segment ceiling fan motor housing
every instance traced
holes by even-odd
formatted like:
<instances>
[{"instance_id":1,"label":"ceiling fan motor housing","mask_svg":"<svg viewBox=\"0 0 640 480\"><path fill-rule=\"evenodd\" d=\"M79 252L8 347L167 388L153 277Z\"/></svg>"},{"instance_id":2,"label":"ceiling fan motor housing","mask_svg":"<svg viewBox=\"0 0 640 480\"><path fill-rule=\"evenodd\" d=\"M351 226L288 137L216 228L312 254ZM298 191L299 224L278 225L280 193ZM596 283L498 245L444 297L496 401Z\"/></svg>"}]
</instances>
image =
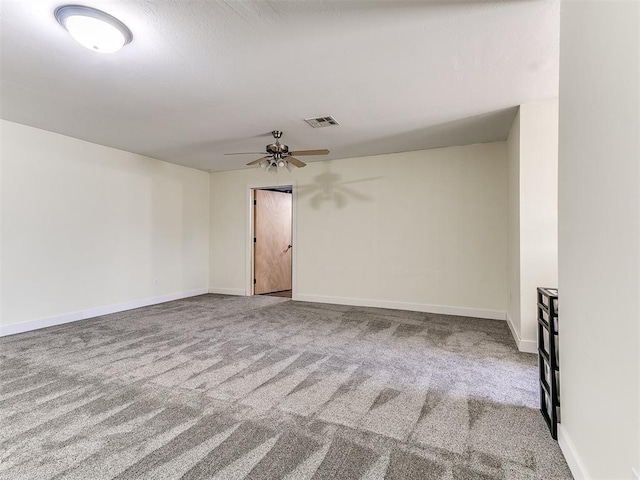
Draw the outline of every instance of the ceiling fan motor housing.
<instances>
[{"instance_id":1,"label":"ceiling fan motor housing","mask_svg":"<svg viewBox=\"0 0 640 480\"><path fill-rule=\"evenodd\" d=\"M272 134L276 141L275 143L267 145L266 148L266 152L270 154L275 155L276 160L289 152L289 147L280 143L279 140L281 138L283 131L273 130Z\"/></svg>"},{"instance_id":2,"label":"ceiling fan motor housing","mask_svg":"<svg viewBox=\"0 0 640 480\"><path fill-rule=\"evenodd\" d=\"M289 147L286 145L281 144L278 142L266 146L266 151L270 154L287 154L289 151Z\"/></svg>"}]
</instances>

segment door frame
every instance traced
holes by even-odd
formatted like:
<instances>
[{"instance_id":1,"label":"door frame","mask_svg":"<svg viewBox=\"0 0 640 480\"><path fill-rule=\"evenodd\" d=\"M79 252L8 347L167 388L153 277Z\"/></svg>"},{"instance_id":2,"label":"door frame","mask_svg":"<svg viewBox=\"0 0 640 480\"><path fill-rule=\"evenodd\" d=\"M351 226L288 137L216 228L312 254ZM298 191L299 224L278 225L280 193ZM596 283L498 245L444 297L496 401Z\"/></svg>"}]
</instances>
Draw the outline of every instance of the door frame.
<instances>
[{"instance_id":1,"label":"door frame","mask_svg":"<svg viewBox=\"0 0 640 480\"><path fill-rule=\"evenodd\" d=\"M254 250L253 246L254 230L254 211L253 206L254 190L259 189L280 188L290 186L292 190L292 246L291 270L292 280L292 300L296 300L297 284L297 274L296 276L297 265L297 181L293 180L285 182L279 185L275 185L273 181L266 180L265 182L247 184L246 189L246 232L245 243L246 247L245 262L245 288L246 296L254 296L254 286L253 282L254 274Z\"/></svg>"}]
</instances>

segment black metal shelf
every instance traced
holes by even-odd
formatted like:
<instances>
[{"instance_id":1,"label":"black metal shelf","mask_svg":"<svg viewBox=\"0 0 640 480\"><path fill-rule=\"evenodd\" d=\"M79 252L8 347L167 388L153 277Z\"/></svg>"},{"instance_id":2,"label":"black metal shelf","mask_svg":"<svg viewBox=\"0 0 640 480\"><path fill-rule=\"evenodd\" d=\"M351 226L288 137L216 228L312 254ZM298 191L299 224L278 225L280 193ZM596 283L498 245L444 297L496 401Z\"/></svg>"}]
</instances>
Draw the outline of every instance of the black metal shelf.
<instances>
[{"instance_id":1,"label":"black metal shelf","mask_svg":"<svg viewBox=\"0 0 640 480\"><path fill-rule=\"evenodd\" d=\"M538 323L542 323L547 330L551 330L551 325L548 320L545 320L544 317L540 315L540 309L549 313L546 307L540 303L538 305ZM558 334L558 318L557 314L553 317L549 316L553 321L554 326L553 333Z\"/></svg>"},{"instance_id":2,"label":"black metal shelf","mask_svg":"<svg viewBox=\"0 0 640 480\"><path fill-rule=\"evenodd\" d=\"M540 356L542 356L547 363L548 364L550 365L550 358L549 353L544 350L543 348L539 348L538 351Z\"/></svg>"},{"instance_id":3,"label":"black metal shelf","mask_svg":"<svg viewBox=\"0 0 640 480\"><path fill-rule=\"evenodd\" d=\"M539 347L538 350L538 354L543 357L547 364L551 366L552 362L551 362L550 353L545 350L541 347ZM557 362L553 362L554 363L554 367L557 372L559 372L559 366Z\"/></svg>"},{"instance_id":4,"label":"black metal shelf","mask_svg":"<svg viewBox=\"0 0 640 480\"><path fill-rule=\"evenodd\" d=\"M540 384L543 389L550 395L550 387L545 380L541 379L540 380Z\"/></svg>"},{"instance_id":5,"label":"black metal shelf","mask_svg":"<svg viewBox=\"0 0 640 480\"><path fill-rule=\"evenodd\" d=\"M558 297L556 289L539 287L537 291L538 333L538 350L540 389L540 410L549 428L553 438L557 440L557 424L560 420L560 402L558 389L559 385L558 338ZM549 376L549 381L547 381L547 371ZM545 338L549 339L545 344ZM545 321L545 313L547 318Z\"/></svg>"}]
</instances>

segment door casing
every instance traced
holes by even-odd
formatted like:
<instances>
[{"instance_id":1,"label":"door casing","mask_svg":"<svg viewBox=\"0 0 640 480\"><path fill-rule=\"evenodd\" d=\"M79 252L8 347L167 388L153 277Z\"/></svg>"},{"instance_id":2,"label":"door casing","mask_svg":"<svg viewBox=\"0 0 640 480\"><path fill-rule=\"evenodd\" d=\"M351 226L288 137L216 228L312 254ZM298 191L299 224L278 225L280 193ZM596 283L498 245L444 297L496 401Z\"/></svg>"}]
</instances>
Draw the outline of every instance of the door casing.
<instances>
[{"instance_id":1,"label":"door casing","mask_svg":"<svg viewBox=\"0 0 640 480\"><path fill-rule=\"evenodd\" d=\"M254 211L253 206L254 190L261 189L291 187L292 191L292 256L291 260L292 268L292 299L296 300L297 284L297 224L297 181L286 182L284 185L276 185L272 182L267 181L263 183L251 184L247 185L246 194L246 232L245 243L246 247L245 276L245 290L246 296L250 296L254 295L253 279L254 275L253 240L254 236Z\"/></svg>"}]
</instances>

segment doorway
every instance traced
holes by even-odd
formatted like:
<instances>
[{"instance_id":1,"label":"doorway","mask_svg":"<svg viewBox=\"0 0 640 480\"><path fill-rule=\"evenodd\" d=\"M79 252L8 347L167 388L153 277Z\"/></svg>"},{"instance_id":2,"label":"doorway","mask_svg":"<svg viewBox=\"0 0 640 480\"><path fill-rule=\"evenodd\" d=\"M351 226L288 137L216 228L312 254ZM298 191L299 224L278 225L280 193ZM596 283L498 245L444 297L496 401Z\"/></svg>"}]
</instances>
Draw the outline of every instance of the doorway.
<instances>
[{"instance_id":1,"label":"doorway","mask_svg":"<svg viewBox=\"0 0 640 480\"><path fill-rule=\"evenodd\" d=\"M253 210L252 260L253 284L252 293L256 295L265 295L292 298L292 257L293 251L292 236L293 198L291 186L280 187L252 189Z\"/></svg>"}]
</instances>

